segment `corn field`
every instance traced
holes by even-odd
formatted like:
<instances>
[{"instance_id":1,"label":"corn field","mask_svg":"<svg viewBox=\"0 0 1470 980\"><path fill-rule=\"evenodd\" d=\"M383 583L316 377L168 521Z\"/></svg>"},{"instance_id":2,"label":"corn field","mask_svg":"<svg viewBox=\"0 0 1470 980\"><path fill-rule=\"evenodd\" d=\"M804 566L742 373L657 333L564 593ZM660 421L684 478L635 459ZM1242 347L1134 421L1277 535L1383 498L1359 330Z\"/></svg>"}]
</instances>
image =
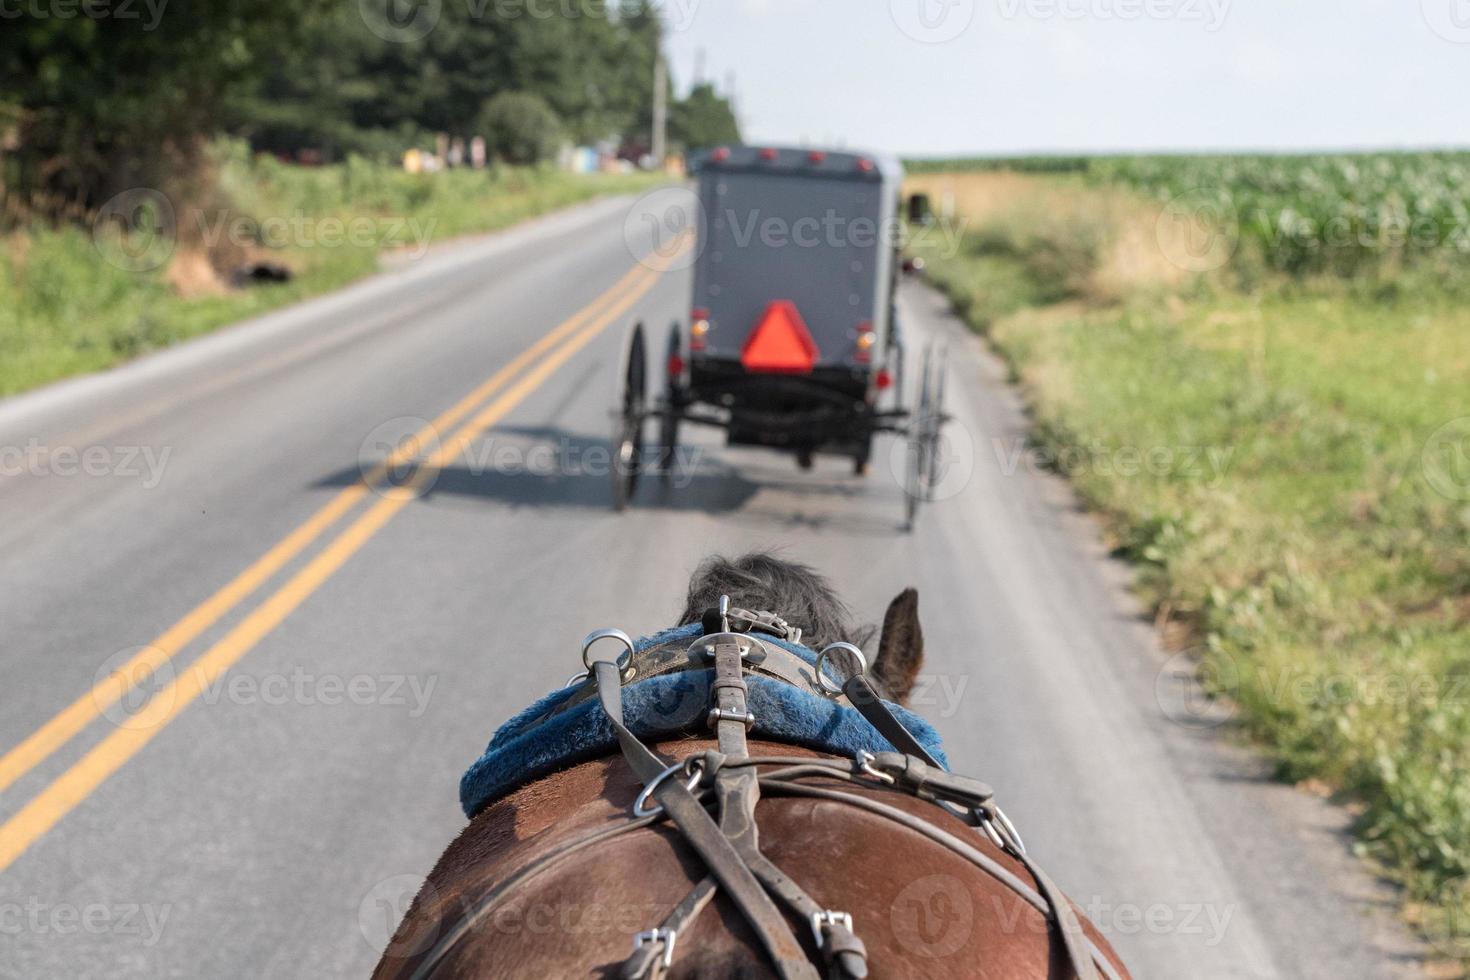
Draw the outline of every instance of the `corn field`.
<instances>
[{"instance_id":1,"label":"corn field","mask_svg":"<svg viewBox=\"0 0 1470 980\"><path fill-rule=\"evenodd\" d=\"M1423 266L1456 278L1470 276L1470 152L1430 152L1278 156L1159 156L1026 158L943 162L943 169L1001 169L1030 173L1073 174L1088 182L1128 186L1167 204L1171 211L1214 225L1217 232L1232 237L1238 267L1259 264L1292 276L1376 274L1389 277L1406 268ZM940 164L919 162L913 169L921 173Z\"/></svg>"}]
</instances>

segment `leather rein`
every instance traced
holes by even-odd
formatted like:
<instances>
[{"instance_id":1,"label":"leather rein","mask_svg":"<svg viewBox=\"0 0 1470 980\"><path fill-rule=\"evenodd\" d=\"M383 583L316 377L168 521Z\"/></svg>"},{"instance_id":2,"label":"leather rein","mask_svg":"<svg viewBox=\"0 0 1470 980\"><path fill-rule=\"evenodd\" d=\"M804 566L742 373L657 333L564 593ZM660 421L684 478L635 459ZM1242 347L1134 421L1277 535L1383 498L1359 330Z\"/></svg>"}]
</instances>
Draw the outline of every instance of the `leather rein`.
<instances>
[{"instance_id":1,"label":"leather rein","mask_svg":"<svg viewBox=\"0 0 1470 980\"><path fill-rule=\"evenodd\" d=\"M523 867L484 896L437 941L410 977L426 980L493 909L518 886L590 847L663 821L671 822L706 867L706 876L654 928L633 937L633 950L619 974L625 980L658 980L673 966L679 937L721 890L750 926L776 975L786 980L819 980L823 975L792 930L788 913L809 925L811 943L828 979L858 980L869 975L866 953L851 914L822 907L760 852L755 807L761 795L811 798L850 805L893 821L957 853L1006 886L1048 919L1078 980L1120 980L1116 969L1087 937L1073 907L1048 876L1035 865L985 783L948 772L893 714L866 676L867 662L858 647L839 642L822 649L815 666L780 646L760 641L759 632L798 643L801 632L770 613L733 609L725 596L704 616L704 633L683 650L668 644L642 651L620 630L598 630L583 641L582 656L587 672L571 679L580 689L537 722L596 697L615 733L625 761L644 785L628 822L584 836ZM747 707L746 673L774 677L854 708L899 752L859 753L855 759L749 756L746 735L754 720ZM647 747L624 723L621 691L627 682L685 670L713 670L709 724L719 748L672 762ZM810 778L902 790L941 807L980 830L1025 868L1035 882L1035 888L970 842L904 810L865 796L801 782ZM858 669L839 684L823 669L840 650L857 660ZM626 648L616 659L590 659L593 646L610 639Z\"/></svg>"}]
</instances>

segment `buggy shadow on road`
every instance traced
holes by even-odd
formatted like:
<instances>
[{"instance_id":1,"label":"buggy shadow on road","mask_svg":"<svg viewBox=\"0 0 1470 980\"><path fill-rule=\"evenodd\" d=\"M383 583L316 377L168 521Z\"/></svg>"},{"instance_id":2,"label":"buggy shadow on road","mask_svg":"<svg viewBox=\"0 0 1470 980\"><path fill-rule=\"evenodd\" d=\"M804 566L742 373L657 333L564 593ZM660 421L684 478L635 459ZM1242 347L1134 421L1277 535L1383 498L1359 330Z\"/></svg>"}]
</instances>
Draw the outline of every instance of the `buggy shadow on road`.
<instances>
[{"instance_id":1,"label":"buggy shadow on road","mask_svg":"<svg viewBox=\"0 0 1470 980\"><path fill-rule=\"evenodd\" d=\"M681 446L669 477L645 471L631 505L636 510L738 514L739 520L784 527L835 528L857 532L894 531L893 522L871 515L863 502L873 495L864 481L844 476L786 475L780 466L767 459L730 461L725 447ZM611 441L556 427L510 427L498 428L475 440L457 463L429 476L419 494L424 499L455 495L539 509L607 509L612 451ZM376 458L365 458L361 465L340 470L315 483L315 488L340 488L358 483ZM388 486L405 486L415 473L406 467L391 474ZM755 500L762 494L776 495L775 500Z\"/></svg>"},{"instance_id":2,"label":"buggy shadow on road","mask_svg":"<svg viewBox=\"0 0 1470 980\"><path fill-rule=\"evenodd\" d=\"M501 427L474 440L457 463L429 476L419 496L430 499L447 495L483 499L518 507L607 510L613 449L609 440L554 427ZM706 453L690 448L682 452L668 481L656 474L645 474L635 504L638 508L726 513L740 509L761 488L735 470L712 461ZM339 488L360 482L365 468L378 460L366 459L362 466L343 469L319 481L317 486ZM405 485L414 474L405 468L390 475L391 485Z\"/></svg>"}]
</instances>

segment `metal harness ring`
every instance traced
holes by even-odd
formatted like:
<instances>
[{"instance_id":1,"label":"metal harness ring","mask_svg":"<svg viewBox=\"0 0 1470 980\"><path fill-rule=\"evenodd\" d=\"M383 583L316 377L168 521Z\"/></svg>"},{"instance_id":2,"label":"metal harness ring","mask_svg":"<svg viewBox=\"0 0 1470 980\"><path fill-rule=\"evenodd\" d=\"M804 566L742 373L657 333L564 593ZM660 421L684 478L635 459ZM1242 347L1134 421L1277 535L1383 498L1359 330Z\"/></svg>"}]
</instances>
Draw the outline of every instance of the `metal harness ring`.
<instances>
[{"instance_id":1,"label":"metal harness ring","mask_svg":"<svg viewBox=\"0 0 1470 980\"><path fill-rule=\"evenodd\" d=\"M594 644L605 639L616 639L626 648L625 652L618 657L615 663L620 673L625 670L631 661L636 649L633 640L623 631L615 628L598 630L588 635L583 641L581 654L584 667L590 672L593 667L587 656Z\"/></svg>"},{"instance_id":2,"label":"metal harness ring","mask_svg":"<svg viewBox=\"0 0 1470 980\"><path fill-rule=\"evenodd\" d=\"M841 650L845 651L856 657L859 665L859 674L866 674L868 666L865 656L861 649L850 643L838 641L828 645L821 650L816 661L815 672L820 690L830 698L843 694L843 688L827 678L822 669L824 663L834 651Z\"/></svg>"},{"instance_id":3,"label":"metal harness ring","mask_svg":"<svg viewBox=\"0 0 1470 980\"><path fill-rule=\"evenodd\" d=\"M655 815L663 809L662 805L655 800L652 807L647 806L655 790L669 777L687 768L691 771L686 789L692 792L702 779L704 774L704 764L697 756L691 758L671 765L652 779L639 794L634 803L633 812L635 816L640 818Z\"/></svg>"}]
</instances>

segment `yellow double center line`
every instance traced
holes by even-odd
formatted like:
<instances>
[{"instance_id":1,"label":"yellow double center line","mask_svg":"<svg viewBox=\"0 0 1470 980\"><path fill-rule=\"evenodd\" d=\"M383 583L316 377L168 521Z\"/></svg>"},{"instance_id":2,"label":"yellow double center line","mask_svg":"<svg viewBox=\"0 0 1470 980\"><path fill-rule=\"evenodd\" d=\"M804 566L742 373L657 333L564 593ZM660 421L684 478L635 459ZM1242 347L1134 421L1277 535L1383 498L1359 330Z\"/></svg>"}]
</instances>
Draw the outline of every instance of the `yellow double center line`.
<instances>
[{"instance_id":1,"label":"yellow double center line","mask_svg":"<svg viewBox=\"0 0 1470 980\"><path fill-rule=\"evenodd\" d=\"M636 267L588 307L554 329L389 455L357 484L345 489L234 579L0 759L0 791L24 775L157 672L163 665L295 558L379 485L391 469L414 461L423 446L433 443L436 434L457 424L488 397L506 389L424 458L406 485L385 490L379 500L185 670L154 693L141 715L112 732L0 827L1 872L118 769L310 596L418 493L434 472L454 463L480 434L498 423L560 367L647 293L676 256L669 256L659 267Z\"/></svg>"}]
</instances>

